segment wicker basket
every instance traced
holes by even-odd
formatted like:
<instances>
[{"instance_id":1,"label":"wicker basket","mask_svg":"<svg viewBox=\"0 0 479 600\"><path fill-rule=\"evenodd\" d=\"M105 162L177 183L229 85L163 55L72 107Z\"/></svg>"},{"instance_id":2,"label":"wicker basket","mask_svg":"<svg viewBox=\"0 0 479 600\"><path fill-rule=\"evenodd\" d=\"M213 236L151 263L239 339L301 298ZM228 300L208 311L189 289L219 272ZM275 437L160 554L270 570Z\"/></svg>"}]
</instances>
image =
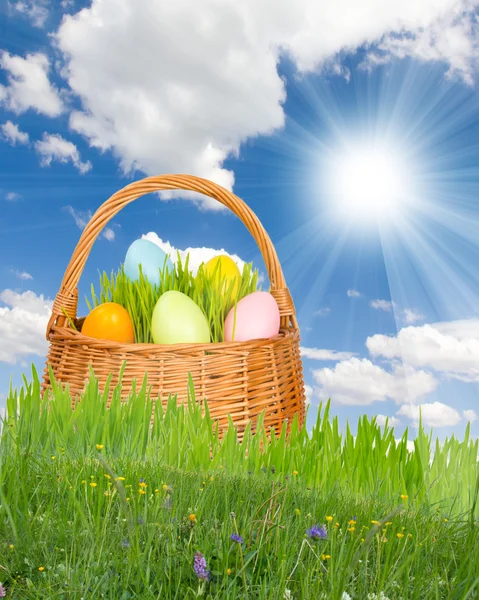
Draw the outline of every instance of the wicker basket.
<instances>
[{"instance_id":1,"label":"wicker basket","mask_svg":"<svg viewBox=\"0 0 479 600\"><path fill-rule=\"evenodd\" d=\"M211 181L188 175L166 175L147 178L130 184L110 197L96 212L84 230L74 251L53 306L47 329L47 338L50 344L44 376L43 390L50 385L48 365L52 368L56 380L69 385L72 396L72 408L85 385L91 365L102 387L111 373L113 386L117 383L121 365L126 361L123 377L123 388L126 394L134 379L142 381L146 372L153 399L159 397L165 403L170 393L177 394L179 403L187 398L188 371L192 375L197 399L206 398L212 417L218 420L221 428L227 426L229 413L240 434L251 420L253 431L258 414L265 410L265 426L279 431L285 418L291 422L296 412L301 426L305 420L305 396L299 343L300 337L293 303L271 240L253 211L238 197ZM161 190L176 189L199 192L217 200L234 212L243 222L257 242L265 262L271 286L271 292L280 307L281 325L280 334L271 339L261 339L245 342L161 345L149 344L124 344L86 337L71 327L62 309L69 315L76 327L80 328L83 320L77 318L78 283L93 244L104 227L122 208L142 195Z\"/></svg>"}]
</instances>

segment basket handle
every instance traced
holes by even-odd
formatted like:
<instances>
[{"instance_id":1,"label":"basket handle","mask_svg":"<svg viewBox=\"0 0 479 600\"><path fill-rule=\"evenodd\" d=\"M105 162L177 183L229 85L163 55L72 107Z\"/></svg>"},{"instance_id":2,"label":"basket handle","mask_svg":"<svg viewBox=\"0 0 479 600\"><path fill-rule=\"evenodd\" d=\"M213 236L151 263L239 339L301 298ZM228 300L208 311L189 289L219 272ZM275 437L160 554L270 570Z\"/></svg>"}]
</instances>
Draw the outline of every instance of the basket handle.
<instances>
[{"instance_id":1,"label":"basket handle","mask_svg":"<svg viewBox=\"0 0 479 600\"><path fill-rule=\"evenodd\" d=\"M78 298L78 283L91 249L99 234L111 219L128 204L145 194L163 190L174 190L178 189L198 192L215 199L230 209L243 222L254 238L263 256L271 286L271 293L275 298L280 309L282 327L287 327L290 321L297 328L294 305L285 281L281 266L272 242L258 218L245 202L221 186L211 181L191 175L176 174L150 177L131 183L114 194L100 206L84 229L65 272L60 289L55 299L47 328L47 340L54 325L63 326L66 320L64 310L72 320L76 318Z\"/></svg>"}]
</instances>

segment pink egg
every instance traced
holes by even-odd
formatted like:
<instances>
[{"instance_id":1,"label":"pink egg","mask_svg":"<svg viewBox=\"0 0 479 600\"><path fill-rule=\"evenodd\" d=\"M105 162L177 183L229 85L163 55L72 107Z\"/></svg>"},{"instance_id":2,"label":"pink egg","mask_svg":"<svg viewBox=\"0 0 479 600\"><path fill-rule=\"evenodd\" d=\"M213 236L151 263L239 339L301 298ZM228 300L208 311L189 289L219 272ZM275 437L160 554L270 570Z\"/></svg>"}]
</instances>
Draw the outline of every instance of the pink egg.
<instances>
[{"instance_id":1,"label":"pink egg","mask_svg":"<svg viewBox=\"0 0 479 600\"><path fill-rule=\"evenodd\" d=\"M237 304L236 309L236 320L234 334L234 339L232 339L235 316L235 306L230 310L225 320L224 333L225 341L245 341L263 338L270 338L275 336L279 333L280 325L280 313L278 305L272 295L268 292L258 291L250 294L241 299Z\"/></svg>"}]
</instances>

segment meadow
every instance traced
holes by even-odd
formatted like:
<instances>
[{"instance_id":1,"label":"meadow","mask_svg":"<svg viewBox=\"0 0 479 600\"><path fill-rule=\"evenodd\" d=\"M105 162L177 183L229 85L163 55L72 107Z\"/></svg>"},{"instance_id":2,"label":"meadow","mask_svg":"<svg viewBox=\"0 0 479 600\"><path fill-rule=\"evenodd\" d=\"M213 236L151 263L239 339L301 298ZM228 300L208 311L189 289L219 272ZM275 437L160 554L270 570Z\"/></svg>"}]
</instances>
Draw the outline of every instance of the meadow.
<instances>
[{"instance_id":1,"label":"meadow","mask_svg":"<svg viewBox=\"0 0 479 600\"><path fill-rule=\"evenodd\" d=\"M114 388L110 410L105 407L109 390L100 390L93 373L80 402L72 409L69 390L54 382L51 393L42 397L39 377L33 368L31 380L25 379L21 390L10 389L0 443L0 597L23 599L51 598L60 599L251 599L292 600L326 598L335 600L462 599L479 597L479 480L478 441L471 440L468 425L462 442L453 437L441 445L420 425L412 453L407 448L407 433L396 443L393 429L362 416L353 437L349 427L341 434L337 419L330 416L330 402L320 406L317 419L311 433L294 421L288 436L285 428L276 435L266 431L259 420L254 435L249 426L240 443L232 424L222 435L208 413L207 402L198 403L190 380L188 405L177 406L176 398L154 403L145 380L122 402L121 383Z\"/></svg>"}]
</instances>

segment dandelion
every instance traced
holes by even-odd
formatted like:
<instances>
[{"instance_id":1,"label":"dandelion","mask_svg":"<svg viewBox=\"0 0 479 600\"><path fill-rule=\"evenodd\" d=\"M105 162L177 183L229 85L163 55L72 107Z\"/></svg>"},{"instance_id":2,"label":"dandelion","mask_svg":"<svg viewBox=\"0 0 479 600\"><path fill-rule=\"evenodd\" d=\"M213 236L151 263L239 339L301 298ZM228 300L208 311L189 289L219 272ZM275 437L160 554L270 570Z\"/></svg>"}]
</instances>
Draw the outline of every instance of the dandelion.
<instances>
[{"instance_id":1,"label":"dandelion","mask_svg":"<svg viewBox=\"0 0 479 600\"><path fill-rule=\"evenodd\" d=\"M396 535L398 539L400 539L404 537L404 534L402 533L397 533Z\"/></svg>"},{"instance_id":2,"label":"dandelion","mask_svg":"<svg viewBox=\"0 0 479 600\"><path fill-rule=\"evenodd\" d=\"M6 596L6 591L2 584L0 582L0 597L2 598Z\"/></svg>"},{"instance_id":3,"label":"dandelion","mask_svg":"<svg viewBox=\"0 0 479 600\"><path fill-rule=\"evenodd\" d=\"M191 523L196 523L197 519L195 514L193 513L191 513L188 518Z\"/></svg>"},{"instance_id":4,"label":"dandelion","mask_svg":"<svg viewBox=\"0 0 479 600\"><path fill-rule=\"evenodd\" d=\"M386 527L393 524L391 523L393 522L386 522L385 525Z\"/></svg>"},{"instance_id":5,"label":"dandelion","mask_svg":"<svg viewBox=\"0 0 479 600\"><path fill-rule=\"evenodd\" d=\"M41 566L37 569L41 572L44 571L44 567L42 566Z\"/></svg>"},{"instance_id":6,"label":"dandelion","mask_svg":"<svg viewBox=\"0 0 479 600\"><path fill-rule=\"evenodd\" d=\"M55 460L56 456L54 455L52 455L51 458L53 460Z\"/></svg>"},{"instance_id":7,"label":"dandelion","mask_svg":"<svg viewBox=\"0 0 479 600\"><path fill-rule=\"evenodd\" d=\"M348 522L349 525L355 525L355 521L356 523L355 519L350 519Z\"/></svg>"},{"instance_id":8,"label":"dandelion","mask_svg":"<svg viewBox=\"0 0 479 600\"><path fill-rule=\"evenodd\" d=\"M156 488L154 491L155 494L158 494L159 492L158 488L157 490Z\"/></svg>"},{"instance_id":9,"label":"dandelion","mask_svg":"<svg viewBox=\"0 0 479 600\"><path fill-rule=\"evenodd\" d=\"M194 559L194 569L198 579L208 580L210 576L210 572L207 569L206 561L204 557L200 552L196 552Z\"/></svg>"},{"instance_id":10,"label":"dandelion","mask_svg":"<svg viewBox=\"0 0 479 600\"><path fill-rule=\"evenodd\" d=\"M371 523L375 525L381 526L381 523L380 522L376 520L372 520Z\"/></svg>"},{"instance_id":11,"label":"dandelion","mask_svg":"<svg viewBox=\"0 0 479 600\"><path fill-rule=\"evenodd\" d=\"M232 571L229 567L227 570L227 574L230 575Z\"/></svg>"},{"instance_id":12,"label":"dandelion","mask_svg":"<svg viewBox=\"0 0 479 600\"><path fill-rule=\"evenodd\" d=\"M98 485L97 484L96 482L90 482L89 486L90 485L93 489L94 488Z\"/></svg>"},{"instance_id":13,"label":"dandelion","mask_svg":"<svg viewBox=\"0 0 479 600\"><path fill-rule=\"evenodd\" d=\"M326 554L322 554L321 557L322 560L327 560L331 558L331 556Z\"/></svg>"},{"instance_id":14,"label":"dandelion","mask_svg":"<svg viewBox=\"0 0 479 600\"><path fill-rule=\"evenodd\" d=\"M298 471L294 470L293 472L293 476L297 476L298 475Z\"/></svg>"},{"instance_id":15,"label":"dandelion","mask_svg":"<svg viewBox=\"0 0 479 600\"><path fill-rule=\"evenodd\" d=\"M111 479L111 476L108 474L104 474L104 477L108 479Z\"/></svg>"},{"instance_id":16,"label":"dandelion","mask_svg":"<svg viewBox=\"0 0 479 600\"><path fill-rule=\"evenodd\" d=\"M314 525L314 526L307 530L307 534L310 538L315 540L327 538L327 531L325 527L323 526Z\"/></svg>"},{"instance_id":17,"label":"dandelion","mask_svg":"<svg viewBox=\"0 0 479 600\"><path fill-rule=\"evenodd\" d=\"M126 478L121 476L117 477L116 476L115 481L125 481Z\"/></svg>"},{"instance_id":18,"label":"dandelion","mask_svg":"<svg viewBox=\"0 0 479 600\"><path fill-rule=\"evenodd\" d=\"M242 544L244 540L243 539L240 535L233 533L232 533L230 537L231 540L240 544Z\"/></svg>"},{"instance_id":19,"label":"dandelion","mask_svg":"<svg viewBox=\"0 0 479 600\"><path fill-rule=\"evenodd\" d=\"M144 495L147 493L143 490L145 489L140 488L138 491L140 495Z\"/></svg>"},{"instance_id":20,"label":"dandelion","mask_svg":"<svg viewBox=\"0 0 479 600\"><path fill-rule=\"evenodd\" d=\"M166 492L170 492L171 490L170 486L166 485L168 484L163 484L162 489Z\"/></svg>"},{"instance_id":21,"label":"dandelion","mask_svg":"<svg viewBox=\"0 0 479 600\"><path fill-rule=\"evenodd\" d=\"M326 516L326 520L327 522L331 522L333 520L333 516Z\"/></svg>"},{"instance_id":22,"label":"dandelion","mask_svg":"<svg viewBox=\"0 0 479 600\"><path fill-rule=\"evenodd\" d=\"M10 550L13 550L14 549L14 545L12 544L10 544L9 547Z\"/></svg>"},{"instance_id":23,"label":"dandelion","mask_svg":"<svg viewBox=\"0 0 479 600\"><path fill-rule=\"evenodd\" d=\"M148 487L147 486L147 484L142 480L140 480L139 487L144 488Z\"/></svg>"},{"instance_id":24,"label":"dandelion","mask_svg":"<svg viewBox=\"0 0 479 600\"><path fill-rule=\"evenodd\" d=\"M404 494L403 494L399 497L404 500L408 499L408 495Z\"/></svg>"},{"instance_id":25,"label":"dandelion","mask_svg":"<svg viewBox=\"0 0 479 600\"><path fill-rule=\"evenodd\" d=\"M104 445L102 444L96 444L96 449L99 450L103 449L104 447Z\"/></svg>"}]
</instances>

